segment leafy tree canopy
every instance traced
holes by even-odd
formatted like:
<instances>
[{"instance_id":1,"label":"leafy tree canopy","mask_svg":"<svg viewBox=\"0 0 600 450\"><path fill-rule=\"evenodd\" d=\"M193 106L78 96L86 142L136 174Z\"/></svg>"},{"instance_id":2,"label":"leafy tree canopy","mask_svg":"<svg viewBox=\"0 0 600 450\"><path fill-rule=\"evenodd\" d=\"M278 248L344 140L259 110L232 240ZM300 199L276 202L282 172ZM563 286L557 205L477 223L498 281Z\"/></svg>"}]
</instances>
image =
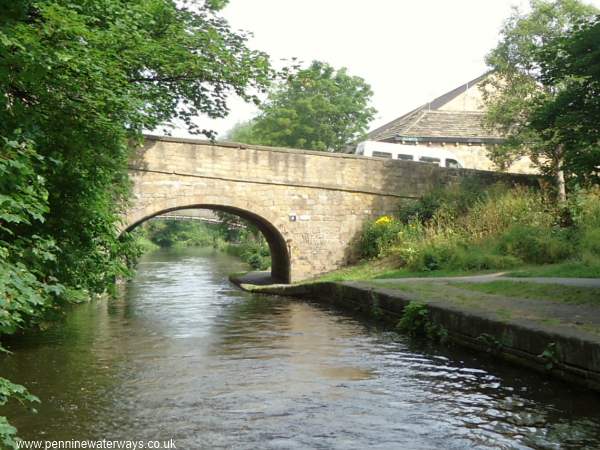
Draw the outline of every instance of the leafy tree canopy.
<instances>
[{"instance_id":1,"label":"leafy tree canopy","mask_svg":"<svg viewBox=\"0 0 600 450\"><path fill-rule=\"evenodd\" d=\"M36 156L35 174L43 178L48 195L47 211L34 227L13 231L5 224L2 239L8 242L29 235L47 236L58 246L56 262L48 266L47 274L75 288L99 292L124 270L122 257L127 254L124 243L116 238L120 214L126 203L128 194L127 162L130 142L138 139L143 129L153 129L165 122L177 118L186 123L192 132L211 134L196 123L198 113L219 118L228 114L226 99L232 91L250 101L256 101L256 93L265 89L271 75L267 55L246 48L245 35L232 32L227 23L213 11L225 2L213 0L207 3L177 2L170 0L2 0L0 6L0 91L0 135L8 141L26 141Z\"/></svg>"},{"instance_id":2,"label":"leafy tree canopy","mask_svg":"<svg viewBox=\"0 0 600 450\"><path fill-rule=\"evenodd\" d=\"M340 151L347 145L356 141L367 131L367 127L376 112L370 105L372 93L370 86L362 78L349 75L345 69L336 70L328 64L316 61L307 68L291 72L285 80L274 87L269 93L267 101L260 106L260 114L250 122L237 125L229 134L230 139L248 143L327 151Z\"/></svg>"},{"instance_id":3,"label":"leafy tree canopy","mask_svg":"<svg viewBox=\"0 0 600 450\"><path fill-rule=\"evenodd\" d=\"M567 153L574 150L561 141L559 129L551 124L544 127L532 127L532 119L535 112L554 100L561 87L554 84L549 84L542 71L545 61L542 55L545 48L578 24L595 16L598 12L594 7L576 0L531 0L530 11L524 13L516 8L506 22L501 32L500 43L488 54L487 61L494 71L494 75L488 78L484 91L484 95L488 108L487 118L489 125L503 132L508 138L506 144L493 150L491 156L499 165L505 165L514 159L526 154L545 171L556 175L559 196L564 198L564 169L572 173Z\"/></svg>"},{"instance_id":4,"label":"leafy tree canopy","mask_svg":"<svg viewBox=\"0 0 600 450\"><path fill-rule=\"evenodd\" d=\"M540 54L541 68L541 77L545 85L552 87L556 93L551 102L546 102L532 114L532 127L541 132L547 129L555 130L557 139L570 150L566 154L566 165L584 181L600 183L598 169L600 165L600 16L596 16L592 21L585 21L578 25L571 31L547 45Z\"/></svg>"}]
</instances>

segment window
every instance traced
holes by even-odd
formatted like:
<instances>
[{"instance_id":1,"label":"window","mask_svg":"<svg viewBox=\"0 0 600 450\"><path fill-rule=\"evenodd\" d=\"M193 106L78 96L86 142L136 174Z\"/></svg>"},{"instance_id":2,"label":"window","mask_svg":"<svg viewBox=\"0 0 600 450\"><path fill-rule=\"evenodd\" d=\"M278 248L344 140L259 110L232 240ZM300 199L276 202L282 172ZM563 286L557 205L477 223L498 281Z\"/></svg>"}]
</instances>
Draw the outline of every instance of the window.
<instances>
[{"instance_id":1,"label":"window","mask_svg":"<svg viewBox=\"0 0 600 450\"><path fill-rule=\"evenodd\" d=\"M453 159L446 159L445 164L446 167L449 168L455 168L453 169L461 168L461 166L459 162Z\"/></svg>"},{"instance_id":2,"label":"window","mask_svg":"<svg viewBox=\"0 0 600 450\"><path fill-rule=\"evenodd\" d=\"M412 161L413 160L413 156L408 154L398 154L397 159L402 160Z\"/></svg>"},{"instance_id":3,"label":"window","mask_svg":"<svg viewBox=\"0 0 600 450\"><path fill-rule=\"evenodd\" d=\"M428 157L424 156L420 158L419 161L427 163L430 163L439 165L440 161L440 159L438 158Z\"/></svg>"},{"instance_id":4,"label":"window","mask_svg":"<svg viewBox=\"0 0 600 450\"><path fill-rule=\"evenodd\" d=\"M373 155L374 157L387 158L392 158L392 154L387 152L375 151L373 151Z\"/></svg>"}]
</instances>

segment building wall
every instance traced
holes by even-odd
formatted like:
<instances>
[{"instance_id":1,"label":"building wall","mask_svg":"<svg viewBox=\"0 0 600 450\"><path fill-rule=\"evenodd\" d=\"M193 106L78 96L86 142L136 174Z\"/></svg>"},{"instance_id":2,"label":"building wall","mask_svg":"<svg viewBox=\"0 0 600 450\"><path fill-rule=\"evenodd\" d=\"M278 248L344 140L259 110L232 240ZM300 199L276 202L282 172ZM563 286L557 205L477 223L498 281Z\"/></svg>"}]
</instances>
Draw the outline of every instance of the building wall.
<instances>
[{"instance_id":1,"label":"building wall","mask_svg":"<svg viewBox=\"0 0 600 450\"><path fill-rule=\"evenodd\" d=\"M447 103L437 109L441 111L462 111L485 112L485 106L483 102L482 83L486 80L482 80L468 87L465 92L459 95Z\"/></svg>"},{"instance_id":2,"label":"building wall","mask_svg":"<svg viewBox=\"0 0 600 450\"><path fill-rule=\"evenodd\" d=\"M481 98L481 94L477 85L474 85L463 93L444 105L437 109L440 111L473 111L482 112L484 108Z\"/></svg>"},{"instance_id":3,"label":"building wall","mask_svg":"<svg viewBox=\"0 0 600 450\"><path fill-rule=\"evenodd\" d=\"M456 145L447 143L445 147L440 146L438 147L453 152L464 163L464 167L468 169L485 170L498 170L488 156L486 146L482 145L468 145L462 144ZM537 169L532 165L530 158L524 157L513 163L507 170L507 172L525 174L533 174L538 173Z\"/></svg>"}]
</instances>

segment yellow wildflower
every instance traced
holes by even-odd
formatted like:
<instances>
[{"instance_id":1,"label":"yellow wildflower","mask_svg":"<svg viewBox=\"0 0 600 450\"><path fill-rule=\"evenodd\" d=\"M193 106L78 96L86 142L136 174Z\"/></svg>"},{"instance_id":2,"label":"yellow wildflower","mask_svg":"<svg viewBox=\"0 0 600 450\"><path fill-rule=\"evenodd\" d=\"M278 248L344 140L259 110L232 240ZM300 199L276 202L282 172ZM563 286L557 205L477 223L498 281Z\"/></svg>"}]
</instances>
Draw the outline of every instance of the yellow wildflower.
<instances>
[{"instance_id":1,"label":"yellow wildflower","mask_svg":"<svg viewBox=\"0 0 600 450\"><path fill-rule=\"evenodd\" d=\"M390 224L393 220L392 217L388 216L389 215L384 215L377 219L375 222L376 225L386 225Z\"/></svg>"}]
</instances>

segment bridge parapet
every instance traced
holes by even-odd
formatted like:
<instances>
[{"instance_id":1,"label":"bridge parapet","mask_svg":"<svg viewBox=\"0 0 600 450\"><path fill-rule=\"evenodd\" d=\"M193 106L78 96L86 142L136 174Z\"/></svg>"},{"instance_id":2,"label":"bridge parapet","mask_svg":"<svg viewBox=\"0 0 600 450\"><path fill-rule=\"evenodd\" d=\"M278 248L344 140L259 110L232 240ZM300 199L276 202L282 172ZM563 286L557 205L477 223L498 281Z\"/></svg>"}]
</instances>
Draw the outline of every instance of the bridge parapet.
<instances>
[{"instance_id":1,"label":"bridge parapet","mask_svg":"<svg viewBox=\"0 0 600 450\"><path fill-rule=\"evenodd\" d=\"M189 208L205 208L232 212L254 222L264 233L270 246L273 260L273 276L286 282L299 281L342 266L354 258L353 246L366 220L397 211L400 202L414 200L437 185L455 182L466 176L478 176L485 184L509 178L513 182L532 184L532 177L459 169L445 169L432 165L403 161L395 161L351 155L225 143L175 138L147 136L145 145L135 151L130 164L130 172L134 185L134 201L125 218L126 229L130 229L152 216L175 210Z\"/></svg>"}]
</instances>

